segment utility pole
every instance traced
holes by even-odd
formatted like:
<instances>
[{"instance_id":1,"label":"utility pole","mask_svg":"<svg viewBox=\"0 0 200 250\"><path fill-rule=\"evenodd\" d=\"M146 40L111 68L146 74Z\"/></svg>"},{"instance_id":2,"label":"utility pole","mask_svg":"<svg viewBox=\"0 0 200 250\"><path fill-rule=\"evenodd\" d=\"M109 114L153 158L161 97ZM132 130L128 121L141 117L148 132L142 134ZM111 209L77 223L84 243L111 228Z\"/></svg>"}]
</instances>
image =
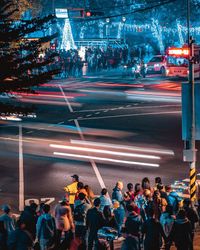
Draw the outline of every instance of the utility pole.
<instances>
[{"instance_id":1,"label":"utility pole","mask_svg":"<svg viewBox=\"0 0 200 250\"><path fill-rule=\"evenodd\" d=\"M187 2L187 33L188 47L189 53L188 57L189 63L189 83L188 81L189 87L189 111L188 118L190 118L189 123L189 137L187 142L186 140L186 143L184 153L185 161L189 162L190 172L190 199L193 203L196 199L196 158L195 137L195 93L194 72L194 42L191 36L190 35L190 0L186 0Z\"/></svg>"}]
</instances>

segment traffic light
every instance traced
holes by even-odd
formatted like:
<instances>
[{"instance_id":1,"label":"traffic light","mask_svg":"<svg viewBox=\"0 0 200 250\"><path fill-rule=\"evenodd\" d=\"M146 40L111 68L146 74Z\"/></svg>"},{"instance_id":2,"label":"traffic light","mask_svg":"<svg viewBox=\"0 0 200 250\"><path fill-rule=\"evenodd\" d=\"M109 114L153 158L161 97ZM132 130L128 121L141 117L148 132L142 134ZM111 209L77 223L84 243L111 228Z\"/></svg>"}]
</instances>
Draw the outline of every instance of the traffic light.
<instances>
[{"instance_id":1,"label":"traffic light","mask_svg":"<svg viewBox=\"0 0 200 250\"><path fill-rule=\"evenodd\" d=\"M95 17L100 16L104 16L104 12L99 11L95 11L85 10L85 17L92 17L97 16Z\"/></svg>"}]
</instances>

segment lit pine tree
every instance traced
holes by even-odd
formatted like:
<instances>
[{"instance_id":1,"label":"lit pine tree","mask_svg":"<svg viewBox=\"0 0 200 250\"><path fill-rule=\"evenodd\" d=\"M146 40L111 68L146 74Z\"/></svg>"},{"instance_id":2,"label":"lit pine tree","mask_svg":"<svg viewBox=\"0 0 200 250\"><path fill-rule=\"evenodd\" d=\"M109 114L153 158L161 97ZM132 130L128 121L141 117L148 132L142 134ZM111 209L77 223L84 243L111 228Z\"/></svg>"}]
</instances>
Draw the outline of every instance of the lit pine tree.
<instances>
[{"instance_id":1,"label":"lit pine tree","mask_svg":"<svg viewBox=\"0 0 200 250\"><path fill-rule=\"evenodd\" d=\"M51 40L56 37L56 34L49 36L45 36L36 40L27 39L29 35L35 32L47 30L55 21L54 16L49 16L42 18L34 18L30 20L16 20L13 16L18 13L19 9L14 5L12 0L0 0L0 76L0 92L25 91L31 90L33 86L38 86L52 79L53 76L59 72L58 68L54 64L57 53L46 53L45 57L40 60L39 59L40 54L44 52L44 44L50 43Z\"/></svg>"}]
</instances>

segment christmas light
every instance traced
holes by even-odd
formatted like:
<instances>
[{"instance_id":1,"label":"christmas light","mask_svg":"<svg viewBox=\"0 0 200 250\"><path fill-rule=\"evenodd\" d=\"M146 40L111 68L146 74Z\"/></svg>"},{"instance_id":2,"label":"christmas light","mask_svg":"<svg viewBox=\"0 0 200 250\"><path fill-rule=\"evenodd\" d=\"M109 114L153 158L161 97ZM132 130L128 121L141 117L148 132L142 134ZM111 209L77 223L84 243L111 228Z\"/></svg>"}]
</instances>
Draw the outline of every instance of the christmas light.
<instances>
[{"instance_id":1,"label":"christmas light","mask_svg":"<svg viewBox=\"0 0 200 250\"><path fill-rule=\"evenodd\" d=\"M67 51L67 50L72 49L76 49L76 47L74 41L72 32L71 27L69 20L69 18L67 18L66 17L64 26L63 30L63 34L62 38L61 49L63 49Z\"/></svg>"}]
</instances>

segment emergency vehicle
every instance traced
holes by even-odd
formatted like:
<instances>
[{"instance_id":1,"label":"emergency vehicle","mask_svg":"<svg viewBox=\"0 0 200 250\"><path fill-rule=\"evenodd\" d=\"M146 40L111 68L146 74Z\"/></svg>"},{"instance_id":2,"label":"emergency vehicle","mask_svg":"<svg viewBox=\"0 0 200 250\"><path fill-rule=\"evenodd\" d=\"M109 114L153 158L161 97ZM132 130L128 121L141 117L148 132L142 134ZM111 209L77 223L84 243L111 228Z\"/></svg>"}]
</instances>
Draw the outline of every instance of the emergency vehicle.
<instances>
[{"instance_id":1,"label":"emergency vehicle","mask_svg":"<svg viewBox=\"0 0 200 250\"><path fill-rule=\"evenodd\" d=\"M189 70L189 61L188 63L189 51L188 46L183 46L182 48L172 47L168 48L167 51L166 56L167 60L166 67L166 76L173 77L181 77L188 78ZM194 45L194 76L195 78L199 78L200 76L200 46L196 45Z\"/></svg>"}]
</instances>

